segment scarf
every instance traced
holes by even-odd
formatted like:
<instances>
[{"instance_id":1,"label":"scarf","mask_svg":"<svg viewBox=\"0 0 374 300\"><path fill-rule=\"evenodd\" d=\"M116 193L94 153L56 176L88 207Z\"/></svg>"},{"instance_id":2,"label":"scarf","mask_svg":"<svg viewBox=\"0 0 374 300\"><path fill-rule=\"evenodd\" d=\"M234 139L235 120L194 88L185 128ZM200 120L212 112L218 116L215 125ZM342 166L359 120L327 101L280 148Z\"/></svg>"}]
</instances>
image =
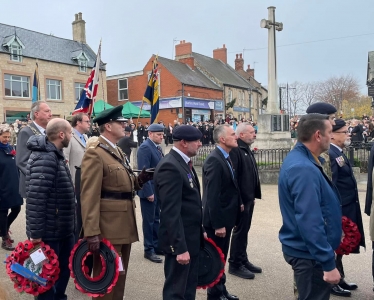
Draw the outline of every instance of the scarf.
<instances>
[{"instance_id":1,"label":"scarf","mask_svg":"<svg viewBox=\"0 0 374 300\"><path fill-rule=\"evenodd\" d=\"M11 144L10 146L8 142L7 144L0 143L0 149L11 151L12 149Z\"/></svg>"}]
</instances>

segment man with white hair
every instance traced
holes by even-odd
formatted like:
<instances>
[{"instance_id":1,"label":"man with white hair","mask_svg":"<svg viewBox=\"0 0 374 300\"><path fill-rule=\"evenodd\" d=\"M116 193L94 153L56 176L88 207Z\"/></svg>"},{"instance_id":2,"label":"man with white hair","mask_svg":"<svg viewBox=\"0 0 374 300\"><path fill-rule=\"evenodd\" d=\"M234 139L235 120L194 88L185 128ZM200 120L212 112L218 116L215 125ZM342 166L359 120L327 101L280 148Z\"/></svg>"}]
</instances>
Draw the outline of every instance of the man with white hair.
<instances>
[{"instance_id":1,"label":"man with white hair","mask_svg":"<svg viewBox=\"0 0 374 300\"><path fill-rule=\"evenodd\" d=\"M229 154L236 172L239 190L242 202L244 206L244 211L242 212L239 224L234 228L231 241L229 264L229 273L236 276L246 279L252 279L255 277L254 273L261 273L262 269L252 264L248 259L247 252L248 238L248 234L251 224L255 203L255 198L261 199L261 187L256 162L250 147L256 139L255 129L248 123L241 123L236 127L236 132L238 147L231 150Z\"/></svg>"},{"instance_id":2,"label":"man with white hair","mask_svg":"<svg viewBox=\"0 0 374 300\"><path fill-rule=\"evenodd\" d=\"M25 183L26 179L26 166L31 153L31 151L25 146L30 137L34 135L45 135L45 130L48 123L52 119L51 109L45 101L37 101L32 104L30 118L31 116L32 123L21 129L18 135L17 142L17 147L16 164L19 170L20 175L19 186L19 192L22 198L26 198L26 187Z\"/></svg>"}]
</instances>

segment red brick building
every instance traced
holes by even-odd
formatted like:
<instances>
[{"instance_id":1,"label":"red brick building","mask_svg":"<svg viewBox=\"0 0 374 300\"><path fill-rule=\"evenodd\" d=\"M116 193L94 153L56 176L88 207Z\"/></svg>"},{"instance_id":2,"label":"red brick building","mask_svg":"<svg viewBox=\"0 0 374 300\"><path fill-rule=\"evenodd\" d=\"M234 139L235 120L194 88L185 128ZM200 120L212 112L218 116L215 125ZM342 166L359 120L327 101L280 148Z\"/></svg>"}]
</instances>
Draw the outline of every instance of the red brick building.
<instances>
[{"instance_id":1,"label":"red brick building","mask_svg":"<svg viewBox=\"0 0 374 300\"><path fill-rule=\"evenodd\" d=\"M162 120L165 124L172 123L175 119L181 122L190 121L197 121L214 120L215 118L222 117L224 112L223 91L222 87L216 84L196 68L193 62L193 58L188 58L184 61L176 61L161 57L158 60L160 94L160 108L158 120ZM138 106L141 106L143 96L152 70L153 62L155 56L152 56L141 71L134 72L107 77L107 89L108 103L115 106L123 104L129 101ZM150 110L149 104L144 103L143 109Z\"/></svg>"}]
</instances>

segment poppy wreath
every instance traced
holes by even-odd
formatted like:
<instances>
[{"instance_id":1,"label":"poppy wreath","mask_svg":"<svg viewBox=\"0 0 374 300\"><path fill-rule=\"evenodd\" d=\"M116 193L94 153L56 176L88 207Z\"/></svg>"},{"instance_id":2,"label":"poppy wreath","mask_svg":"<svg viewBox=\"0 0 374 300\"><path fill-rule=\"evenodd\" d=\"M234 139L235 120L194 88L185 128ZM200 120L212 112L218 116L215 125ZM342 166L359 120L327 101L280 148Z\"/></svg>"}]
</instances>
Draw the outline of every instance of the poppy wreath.
<instances>
[{"instance_id":1,"label":"poppy wreath","mask_svg":"<svg viewBox=\"0 0 374 300\"><path fill-rule=\"evenodd\" d=\"M77 242L73 248L69 260L69 264L70 274L74 281L76 288L83 293L93 297L101 297L111 292L117 282L119 274L119 256L110 242L104 238L103 238L100 243L99 253L102 267L100 274L94 277L90 276L88 268L85 264L87 257L92 254L88 249L88 244L86 240L82 239Z\"/></svg>"},{"instance_id":2,"label":"poppy wreath","mask_svg":"<svg viewBox=\"0 0 374 300\"><path fill-rule=\"evenodd\" d=\"M35 244L28 240L18 243L14 250L6 259L6 271L8 275L14 283L14 287L19 293L24 292L36 296L45 292L52 288L59 277L60 270L58 258L54 250L42 242ZM42 285L23 276L12 270L12 264L19 264L38 276L35 276L46 280L46 286ZM40 247L47 259L44 263L40 263L36 265L31 261L30 254L34 251L34 247Z\"/></svg>"},{"instance_id":3,"label":"poppy wreath","mask_svg":"<svg viewBox=\"0 0 374 300\"><path fill-rule=\"evenodd\" d=\"M204 249L200 250L199 257L199 269L198 284L197 289L203 289L210 288L216 285L220 280L223 275L225 267L225 260L224 255L222 251L215 243L212 239L208 238L204 238Z\"/></svg>"},{"instance_id":4,"label":"poppy wreath","mask_svg":"<svg viewBox=\"0 0 374 300\"><path fill-rule=\"evenodd\" d=\"M342 218L342 222L343 238L338 248L338 249L335 250L336 254L341 255L349 255L359 244L361 239L361 235L359 231L356 223L355 223L350 219L344 216Z\"/></svg>"}]
</instances>

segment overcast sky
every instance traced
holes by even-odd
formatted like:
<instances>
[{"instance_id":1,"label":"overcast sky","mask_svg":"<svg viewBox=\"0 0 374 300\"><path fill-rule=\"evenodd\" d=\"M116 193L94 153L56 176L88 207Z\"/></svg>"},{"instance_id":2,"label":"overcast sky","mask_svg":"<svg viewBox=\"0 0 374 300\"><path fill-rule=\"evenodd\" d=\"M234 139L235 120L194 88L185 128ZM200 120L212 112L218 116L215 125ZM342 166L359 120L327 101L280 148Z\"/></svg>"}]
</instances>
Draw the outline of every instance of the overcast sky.
<instances>
[{"instance_id":1,"label":"overcast sky","mask_svg":"<svg viewBox=\"0 0 374 300\"><path fill-rule=\"evenodd\" d=\"M268 16L267 6L276 6L276 21L283 22L284 30L277 33L278 83L299 81L304 82L324 80L331 76L351 74L359 80L362 92L366 93L367 52L374 50L374 31L369 20L373 18L374 0L355 0L354 2L346 0L229 0L191 0L187 1L165 0L152 1L148 0L126 1L71 0L57 1L38 0L34 1L17 0L19 1L1 1L0 22L72 40L72 23L75 13L82 12L86 25L87 42L96 53L102 37L102 60L107 63L107 75L112 75L141 70L153 53L168 58L172 58L175 39L193 43L193 51L212 57L212 50L225 44L228 50L228 63L234 66L235 54L244 52L245 65L255 66L255 79L267 86L267 30L260 28L260 20Z\"/></svg>"}]
</instances>

